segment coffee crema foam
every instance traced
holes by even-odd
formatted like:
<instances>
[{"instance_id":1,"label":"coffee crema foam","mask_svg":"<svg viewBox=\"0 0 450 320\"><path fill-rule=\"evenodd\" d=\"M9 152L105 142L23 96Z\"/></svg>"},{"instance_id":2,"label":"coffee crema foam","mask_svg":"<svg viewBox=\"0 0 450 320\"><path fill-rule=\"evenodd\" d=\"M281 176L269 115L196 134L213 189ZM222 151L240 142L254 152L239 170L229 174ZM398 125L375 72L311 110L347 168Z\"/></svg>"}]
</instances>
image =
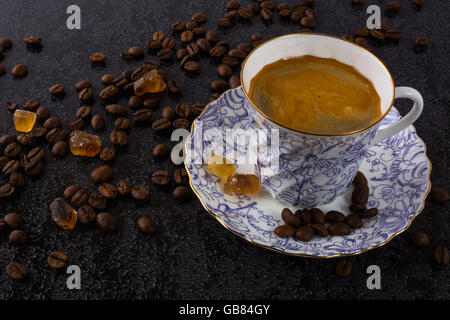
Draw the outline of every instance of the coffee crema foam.
<instances>
[{"instance_id":1,"label":"coffee crema foam","mask_svg":"<svg viewBox=\"0 0 450 320\"><path fill-rule=\"evenodd\" d=\"M279 60L262 68L250 83L250 96L254 103L272 120L291 129L311 134L338 135L365 129L381 118L380 98L372 83L353 67L332 59L306 55L298 57Z\"/></svg>"}]
</instances>

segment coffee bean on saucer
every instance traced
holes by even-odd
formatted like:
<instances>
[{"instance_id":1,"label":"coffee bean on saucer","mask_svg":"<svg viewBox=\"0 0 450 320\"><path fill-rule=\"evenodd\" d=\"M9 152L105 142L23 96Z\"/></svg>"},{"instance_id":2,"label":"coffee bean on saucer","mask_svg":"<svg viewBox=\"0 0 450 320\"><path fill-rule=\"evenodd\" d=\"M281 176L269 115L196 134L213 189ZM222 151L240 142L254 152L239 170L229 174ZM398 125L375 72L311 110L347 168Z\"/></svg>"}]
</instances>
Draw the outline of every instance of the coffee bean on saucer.
<instances>
[{"instance_id":1,"label":"coffee bean on saucer","mask_svg":"<svg viewBox=\"0 0 450 320\"><path fill-rule=\"evenodd\" d=\"M333 235L341 236L350 234L351 230L349 225L345 223L341 222L335 222L337 223L332 223L328 228L329 232Z\"/></svg>"},{"instance_id":2,"label":"coffee bean on saucer","mask_svg":"<svg viewBox=\"0 0 450 320\"><path fill-rule=\"evenodd\" d=\"M297 210L295 214L302 222L302 223L307 225L312 223L312 214L310 210L306 208L302 210Z\"/></svg>"},{"instance_id":3,"label":"coffee bean on saucer","mask_svg":"<svg viewBox=\"0 0 450 320\"><path fill-rule=\"evenodd\" d=\"M357 185L368 185L368 183L367 179L363 173L359 171L358 171L355 176L352 183L356 186Z\"/></svg>"},{"instance_id":4,"label":"coffee bean on saucer","mask_svg":"<svg viewBox=\"0 0 450 320\"><path fill-rule=\"evenodd\" d=\"M364 212L360 213L359 216L364 219L366 219L374 217L378 214L378 209L376 208L371 208L369 209L368 209Z\"/></svg>"},{"instance_id":5,"label":"coffee bean on saucer","mask_svg":"<svg viewBox=\"0 0 450 320\"><path fill-rule=\"evenodd\" d=\"M301 226L301 219L294 215L290 209L286 208L284 208L281 213L281 216L283 220L286 224L291 226L295 228L297 228Z\"/></svg>"},{"instance_id":6,"label":"coffee bean on saucer","mask_svg":"<svg viewBox=\"0 0 450 320\"><path fill-rule=\"evenodd\" d=\"M350 211L352 211L354 213L362 213L366 211L366 206L363 204L351 204L349 207Z\"/></svg>"},{"instance_id":7,"label":"coffee bean on saucer","mask_svg":"<svg viewBox=\"0 0 450 320\"><path fill-rule=\"evenodd\" d=\"M449 201L450 200L450 196L448 192L442 188L438 187L432 187L432 189L430 193L431 199L436 202L442 204Z\"/></svg>"},{"instance_id":8,"label":"coffee bean on saucer","mask_svg":"<svg viewBox=\"0 0 450 320\"><path fill-rule=\"evenodd\" d=\"M6 272L10 278L17 280L20 280L28 276L28 272L27 268L18 262L13 261L9 263L6 267Z\"/></svg>"},{"instance_id":9,"label":"coffee bean on saucer","mask_svg":"<svg viewBox=\"0 0 450 320\"><path fill-rule=\"evenodd\" d=\"M351 214L346 217L346 222L351 228L356 229L361 228L363 223L359 215L357 214Z\"/></svg>"},{"instance_id":10,"label":"coffee bean on saucer","mask_svg":"<svg viewBox=\"0 0 450 320\"><path fill-rule=\"evenodd\" d=\"M135 186L131 188L131 196L135 199L141 201L146 200L149 196L149 189L143 186Z\"/></svg>"},{"instance_id":11,"label":"coffee bean on saucer","mask_svg":"<svg viewBox=\"0 0 450 320\"><path fill-rule=\"evenodd\" d=\"M165 160L170 154L170 147L165 144L158 144L153 150L153 157L157 160Z\"/></svg>"},{"instance_id":12,"label":"coffee bean on saucer","mask_svg":"<svg viewBox=\"0 0 450 320\"><path fill-rule=\"evenodd\" d=\"M328 237L329 233L327 229L323 224L315 223L310 226L314 229L315 234L319 235L321 237Z\"/></svg>"},{"instance_id":13,"label":"coffee bean on saucer","mask_svg":"<svg viewBox=\"0 0 450 320\"><path fill-rule=\"evenodd\" d=\"M303 226L297 229L296 233L295 234L296 239L301 241L304 242L309 242L312 238L314 234L314 230L311 226L307 225L308 226Z\"/></svg>"},{"instance_id":14,"label":"coffee bean on saucer","mask_svg":"<svg viewBox=\"0 0 450 320\"><path fill-rule=\"evenodd\" d=\"M16 64L11 71L11 74L16 78L21 78L25 76L28 72L28 71L27 67L23 64Z\"/></svg>"},{"instance_id":15,"label":"coffee bean on saucer","mask_svg":"<svg viewBox=\"0 0 450 320\"><path fill-rule=\"evenodd\" d=\"M96 183L101 183L109 181L112 178L114 174L114 170L108 165L104 165L99 167L92 171L90 176L92 180Z\"/></svg>"},{"instance_id":16,"label":"coffee bean on saucer","mask_svg":"<svg viewBox=\"0 0 450 320\"><path fill-rule=\"evenodd\" d=\"M96 219L96 214L93 208L89 205L84 205L79 208L77 212L77 221L82 222L80 223L88 224L92 222Z\"/></svg>"},{"instance_id":17,"label":"coffee bean on saucer","mask_svg":"<svg viewBox=\"0 0 450 320\"><path fill-rule=\"evenodd\" d=\"M428 246L430 242L430 240L427 234L423 232L413 232L410 237L410 241L412 245L418 248L422 248Z\"/></svg>"},{"instance_id":18,"label":"coffee bean on saucer","mask_svg":"<svg viewBox=\"0 0 450 320\"><path fill-rule=\"evenodd\" d=\"M157 228L155 223L151 218L147 217L142 217L137 221L137 225L140 230L145 234L153 234L155 233Z\"/></svg>"},{"instance_id":19,"label":"coffee bean on saucer","mask_svg":"<svg viewBox=\"0 0 450 320\"><path fill-rule=\"evenodd\" d=\"M326 220L325 215L322 210L321 210L317 208L312 208L310 211L312 215L312 223L315 224L325 224Z\"/></svg>"},{"instance_id":20,"label":"coffee bean on saucer","mask_svg":"<svg viewBox=\"0 0 450 320\"><path fill-rule=\"evenodd\" d=\"M17 245L21 245L25 244L27 237L27 235L21 230L12 230L9 235L9 239L10 243Z\"/></svg>"},{"instance_id":21,"label":"coffee bean on saucer","mask_svg":"<svg viewBox=\"0 0 450 320\"><path fill-rule=\"evenodd\" d=\"M178 186L174 189L173 194L173 196L178 200L182 202L187 202L191 197L191 193L190 189L184 186Z\"/></svg>"},{"instance_id":22,"label":"coffee bean on saucer","mask_svg":"<svg viewBox=\"0 0 450 320\"><path fill-rule=\"evenodd\" d=\"M165 186L169 184L171 179L170 173L166 170L156 170L152 175L152 181L153 183L161 186Z\"/></svg>"},{"instance_id":23,"label":"coffee bean on saucer","mask_svg":"<svg viewBox=\"0 0 450 320\"><path fill-rule=\"evenodd\" d=\"M115 232L118 226L118 223L116 218L109 213L107 212L102 212L97 215L96 220L97 225L102 231L107 233L111 233Z\"/></svg>"},{"instance_id":24,"label":"coffee bean on saucer","mask_svg":"<svg viewBox=\"0 0 450 320\"><path fill-rule=\"evenodd\" d=\"M78 82L75 84L75 87L76 91L80 91L86 88L89 88L93 85L87 80L83 80Z\"/></svg>"},{"instance_id":25,"label":"coffee bean on saucer","mask_svg":"<svg viewBox=\"0 0 450 320\"><path fill-rule=\"evenodd\" d=\"M354 190L352 194L352 203L357 204L366 204L368 201L369 193L369 189L367 185L359 184L360 185L356 185Z\"/></svg>"},{"instance_id":26,"label":"coffee bean on saucer","mask_svg":"<svg viewBox=\"0 0 450 320\"><path fill-rule=\"evenodd\" d=\"M444 246L440 245L439 245L435 247L434 252L434 258L437 263L442 264L448 264L449 262L449 255L448 248Z\"/></svg>"},{"instance_id":27,"label":"coffee bean on saucer","mask_svg":"<svg viewBox=\"0 0 450 320\"><path fill-rule=\"evenodd\" d=\"M117 184L117 189L119 194L123 195L127 195L131 193L131 188L130 184L125 181L119 181Z\"/></svg>"},{"instance_id":28,"label":"coffee bean on saucer","mask_svg":"<svg viewBox=\"0 0 450 320\"><path fill-rule=\"evenodd\" d=\"M47 259L47 262L50 267L56 269L58 269L66 267L68 262L68 256L65 254L61 252L57 251L52 251L49 255Z\"/></svg>"},{"instance_id":29,"label":"coffee bean on saucer","mask_svg":"<svg viewBox=\"0 0 450 320\"><path fill-rule=\"evenodd\" d=\"M288 225L282 225L280 226L279 226L274 229L274 233L278 236L282 238L286 238L295 235L296 231L294 228Z\"/></svg>"},{"instance_id":30,"label":"coffee bean on saucer","mask_svg":"<svg viewBox=\"0 0 450 320\"><path fill-rule=\"evenodd\" d=\"M336 270L336 274L342 277L346 277L346 276L350 275L350 274L352 270L352 264L350 261L346 260L341 260L337 263Z\"/></svg>"},{"instance_id":31,"label":"coffee bean on saucer","mask_svg":"<svg viewBox=\"0 0 450 320\"><path fill-rule=\"evenodd\" d=\"M69 152L69 143L65 141L57 141L53 146L51 151L53 156L58 157L62 157L66 156Z\"/></svg>"}]
</instances>

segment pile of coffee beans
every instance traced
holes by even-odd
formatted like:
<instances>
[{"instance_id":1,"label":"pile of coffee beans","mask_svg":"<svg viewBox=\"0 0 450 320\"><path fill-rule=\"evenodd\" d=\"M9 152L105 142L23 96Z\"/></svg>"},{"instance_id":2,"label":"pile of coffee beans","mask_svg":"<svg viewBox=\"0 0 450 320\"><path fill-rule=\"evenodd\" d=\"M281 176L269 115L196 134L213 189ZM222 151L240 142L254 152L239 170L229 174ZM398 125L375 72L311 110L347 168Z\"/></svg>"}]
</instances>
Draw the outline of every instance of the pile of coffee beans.
<instances>
[{"instance_id":1,"label":"pile of coffee beans","mask_svg":"<svg viewBox=\"0 0 450 320\"><path fill-rule=\"evenodd\" d=\"M352 196L352 204L348 207L352 213L347 216L338 211L330 211L325 214L320 208L300 209L293 213L290 209L286 208L282 209L281 217L286 224L279 226L274 229L274 233L280 237L284 238L292 236L300 241L309 242L315 234L320 237L328 237L330 234L336 236L341 236L350 234L352 229L358 229L362 227L363 223L362 219L366 219L374 217L378 214L378 208L365 209L368 201L369 191L367 180L363 173L359 171L353 181L354 189Z\"/></svg>"}]
</instances>

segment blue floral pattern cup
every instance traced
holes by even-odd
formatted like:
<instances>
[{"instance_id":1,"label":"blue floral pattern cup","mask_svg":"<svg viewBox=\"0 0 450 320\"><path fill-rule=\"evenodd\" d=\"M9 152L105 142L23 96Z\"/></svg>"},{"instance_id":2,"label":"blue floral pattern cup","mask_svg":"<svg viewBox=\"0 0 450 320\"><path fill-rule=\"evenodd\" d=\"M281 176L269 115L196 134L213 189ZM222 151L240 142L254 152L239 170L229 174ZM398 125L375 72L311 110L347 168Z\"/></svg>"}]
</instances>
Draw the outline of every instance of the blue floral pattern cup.
<instances>
[{"instance_id":1,"label":"blue floral pattern cup","mask_svg":"<svg viewBox=\"0 0 450 320\"><path fill-rule=\"evenodd\" d=\"M348 189L366 153L371 146L395 134L412 124L421 114L423 107L423 100L419 92L414 89L406 87L394 87L393 79L386 67L377 57L365 49L357 45L336 37L317 34L291 34L272 39L264 43L251 52L242 65L241 74L241 84L246 100L243 106L251 116L251 128L268 131L278 130L278 139L279 149L277 153L278 161L275 171L269 160L259 156L256 165L262 186L275 198L294 206L312 207L317 205L331 203ZM312 135L287 128L266 116L249 97L250 81L263 67L278 60L303 55L310 55L326 58L331 58L354 67L363 75L372 82L380 97L382 114L378 122L365 129L340 135ZM413 101L414 105L407 115L383 130L377 133L380 122L388 113L392 106L395 98L407 98Z\"/></svg>"}]
</instances>

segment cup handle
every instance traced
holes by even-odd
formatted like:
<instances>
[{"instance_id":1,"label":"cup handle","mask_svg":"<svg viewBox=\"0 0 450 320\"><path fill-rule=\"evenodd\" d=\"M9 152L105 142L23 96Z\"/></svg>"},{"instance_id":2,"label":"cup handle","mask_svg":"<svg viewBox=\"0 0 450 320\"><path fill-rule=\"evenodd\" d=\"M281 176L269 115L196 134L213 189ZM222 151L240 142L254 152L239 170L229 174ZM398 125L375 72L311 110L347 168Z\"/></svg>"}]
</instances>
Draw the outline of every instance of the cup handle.
<instances>
[{"instance_id":1,"label":"cup handle","mask_svg":"<svg viewBox=\"0 0 450 320\"><path fill-rule=\"evenodd\" d=\"M374 145L390 137L409 126L416 121L422 112L423 108L423 99L420 93L416 90L412 88L408 87L395 87L395 99L400 98L407 98L413 101L414 105L407 115L401 118L400 120L384 129L380 132L376 134L371 143L373 145Z\"/></svg>"}]
</instances>

